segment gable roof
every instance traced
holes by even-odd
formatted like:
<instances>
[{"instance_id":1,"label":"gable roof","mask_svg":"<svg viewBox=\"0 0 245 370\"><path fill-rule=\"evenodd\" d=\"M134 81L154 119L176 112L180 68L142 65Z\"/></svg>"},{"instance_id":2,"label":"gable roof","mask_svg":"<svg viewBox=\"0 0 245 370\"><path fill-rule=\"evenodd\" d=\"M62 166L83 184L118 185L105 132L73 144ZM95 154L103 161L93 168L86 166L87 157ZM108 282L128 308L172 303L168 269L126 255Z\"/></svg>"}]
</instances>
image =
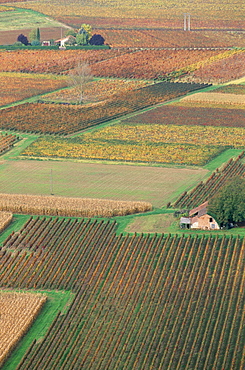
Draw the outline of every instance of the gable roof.
<instances>
[{"instance_id":1,"label":"gable roof","mask_svg":"<svg viewBox=\"0 0 245 370\"><path fill-rule=\"evenodd\" d=\"M197 207L189 211L189 216L191 217L196 216L200 217L207 213L208 201L207 201L203 203Z\"/></svg>"}]
</instances>

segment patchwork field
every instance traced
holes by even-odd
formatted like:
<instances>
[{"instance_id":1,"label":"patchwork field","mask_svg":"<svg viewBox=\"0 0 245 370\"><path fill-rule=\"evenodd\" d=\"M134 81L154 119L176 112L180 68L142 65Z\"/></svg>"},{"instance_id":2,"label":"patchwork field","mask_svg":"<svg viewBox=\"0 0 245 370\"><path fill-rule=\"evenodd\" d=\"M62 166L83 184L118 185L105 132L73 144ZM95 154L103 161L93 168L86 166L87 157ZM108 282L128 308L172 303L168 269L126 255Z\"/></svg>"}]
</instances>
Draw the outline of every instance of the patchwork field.
<instances>
[{"instance_id":1,"label":"patchwork field","mask_svg":"<svg viewBox=\"0 0 245 370\"><path fill-rule=\"evenodd\" d=\"M232 55L225 59L225 58L218 60L211 64L204 65L194 71L190 71L189 75L182 77L182 81L191 81L196 83L201 81L207 83L212 81L216 84L219 84L238 79L245 76L245 51L244 49L239 52L241 53L236 53Z\"/></svg>"},{"instance_id":2,"label":"patchwork field","mask_svg":"<svg viewBox=\"0 0 245 370\"><path fill-rule=\"evenodd\" d=\"M108 121L153 105L161 102L170 100L195 90L206 87L206 85L183 83L176 84L165 82L148 85L137 89L137 91L126 88L126 92L123 92L116 94L99 104L92 105L80 104L76 105L68 104L60 104L44 103L45 101L38 99L38 102L28 103L7 108L1 112L0 123L0 128L7 130L25 131L39 133L68 135Z\"/></svg>"},{"instance_id":3,"label":"patchwork field","mask_svg":"<svg viewBox=\"0 0 245 370\"><path fill-rule=\"evenodd\" d=\"M20 32L28 35L31 29L41 27L41 40L61 38L69 26L80 28L82 23L92 24L94 33L101 34L113 48L105 50L4 50L0 49L0 128L7 131L0 134L0 367L4 370L66 370L75 369L98 370L151 370L155 369L174 370L192 369L241 370L245 368L244 344L245 306L245 231L241 228L211 232L180 229L174 213L196 206L208 199L234 176L245 176L245 100L244 2L213 0L206 2L195 0L191 2L159 0L148 2L125 0L122 4L115 0L51 0L10 1L0 0L0 44L13 43ZM82 60L90 64L93 80L84 87L85 99L79 105L76 90L67 86L67 76ZM27 330L43 304L43 308L36 322L15 350L16 338L22 337L23 331L12 334L12 329L17 329L16 319L23 330ZM43 291L40 305L32 302L39 294L17 295L17 291ZM184 12L191 15L191 31L183 31ZM54 306L51 294L56 294Z\"/></svg>"},{"instance_id":4,"label":"patchwork field","mask_svg":"<svg viewBox=\"0 0 245 370\"><path fill-rule=\"evenodd\" d=\"M60 0L62 1L53 0L51 4L45 8L45 13L54 17L74 16L83 17L92 17L107 18L126 19L131 18L136 19L149 18L154 20L165 19L174 21L182 25L183 15L186 12L192 14L196 21L196 24L201 25L206 24L210 20L220 20L225 24L230 22L234 24L237 21L241 21L241 24L244 25L244 4L242 0L236 0L232 2L213 1L207 4L200 0L196 0L187 4L184 0L178 1L176 0L172 1L172 7L167 0L162 1L156 0L152 3L143 2L140 0L127 0L119 4L117 0L111 0L109 3L102 0L95 0L92 7L90 0L84 0L81 7L80 0ZM32 1L16 3L19 6L33 9L37 11L43 12L43 8L47 4L46 0L40 0L36 1ZM136 21L134 27L138 24Z\"/></svg>"},{"instance_id":5,"label":"patchwork field","mask_svg":"<svg viewBox=\"0 0 245 370\"><path fill-rule=\"evenodd\" d=\"M200 50L191 49L181 50L142 50L126 49L89 50L24 50L19 53L19 51L2 51L0 71L5 72L14 72L67 74L69 70L74 69L81 60L86 62L90 65L92 74L97 77L132 78L147 80L150 79L168 80L177 81L177 80L202 83L218 83L240 78L244 76L244 62L245 54L244 50ZM224 70L223 66L227 66Z\"/></svg>"}]
</instances>

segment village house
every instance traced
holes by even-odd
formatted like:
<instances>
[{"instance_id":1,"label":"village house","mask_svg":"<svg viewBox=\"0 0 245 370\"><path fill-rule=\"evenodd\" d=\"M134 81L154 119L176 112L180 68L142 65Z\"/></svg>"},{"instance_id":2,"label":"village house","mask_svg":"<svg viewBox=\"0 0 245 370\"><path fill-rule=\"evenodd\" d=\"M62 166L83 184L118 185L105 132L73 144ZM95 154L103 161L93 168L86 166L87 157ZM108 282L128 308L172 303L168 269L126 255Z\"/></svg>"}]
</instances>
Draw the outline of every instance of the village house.
<instances>
[{"instance_id":1,"label":"village house","mask_svg":"<svg viewBox=\"0 0 245 370\"><path fill-rule=\"evenodd\" d=\"M58 47L65 48L66 46L66 44L70 44L75 43L75 37L71 35L68 35L67 37L56 40L55 39L55 44L58 45L60 46Z\"/></svg>"}]
</instances>

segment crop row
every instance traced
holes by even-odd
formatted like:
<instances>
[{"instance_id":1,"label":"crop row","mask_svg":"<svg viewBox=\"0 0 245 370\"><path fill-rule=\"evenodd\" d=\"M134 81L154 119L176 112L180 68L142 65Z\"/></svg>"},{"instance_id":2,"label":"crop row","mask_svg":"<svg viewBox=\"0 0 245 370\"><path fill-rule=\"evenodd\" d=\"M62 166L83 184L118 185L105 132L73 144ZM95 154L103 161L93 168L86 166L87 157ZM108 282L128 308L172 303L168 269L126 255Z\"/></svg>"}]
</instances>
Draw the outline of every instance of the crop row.
<instances>
[{"instance_id":1,"label":"crop row","mask_svg":"<svg viewBox=\"0 0 245 370\"><path fill-rule=\"evenodd\" d=\"M79 19L82 17L92 18L95 23L97 16L105 19L109 18L108 23L112 17L117 26L121 24L124 19L131 21L131 27L134 28L137 24L137 20L145 22L150 20L159 22L157 27L161 28L166 23L176 24L182 28L182 12L187 11L195 15L195 19L198 26L205 24L206 27L216 28L217 21L223 23L223 27L240 19L242 24L244 24L243 9L243 2L238 0L235 5L228 2L216 1L208 5L197 0L194 1L190 4L186 5L184 0L174 6L170 7L168 0L155 0L154 3L141 2L141 1L134 2L127 0L120 4L116 1L111 1L109 4L104 2L104 0L96 0L92 8L89 0L84 0L82 8L80 0L66 1L67 2L55 0L45 10L45 14L55 17L74 16ZM40 0L37 2L23 3L23 7L30 8L40 12L44 11L45 0ZM210 26L210 19L213 24L213 26ZM134 22L130 19L133 18Z\"/></svg>"},{"instance_id":2,"label":"crop row","mask_svg":"<svg viewBox=\"0 0 245 370\"><path fill-rule=\"evenodd\" d=\"M32 96L38 95L47 92L63 87L67 85L66 79L63 77L58 78L55 76L54 78L40 75L36 76L24 74L16 73L0 73L0 79L1 101L1 105L5 105L28 98Z\"/></svg>"},{"instance_id":3,"label":"crop row","mask_svg":"<svg viewBox=\"0 0 245 370\"><path fill-rule=\"evenodd\" d=\"M113 79L98 79L87 83L84 87L83 96L84 96L83 103L87 102L91 103L103 101L114 96L114 95L124 93L141 88L151 83L150 82L144 81L135 80ZM67 102L78 102L80 97L78 93L76 88L65 89L48 94L40 98L46 102L52 101Z\"/></svg>"},{"instance_id":4,"label":"crop row","mask_svg":"<svg viewBox=\"0 0 245 370\"><path fill-rule=\"evenodd\" d=\"M27 332L30 327L32 323L38 315L42 307L46 300L46 297L40 294L20 293L7 292L1 291L0 296L1 318L0 345L0 366L2 365L13 349L22 336Z\"/></svg>"},{"instance_id":5,"label":"crop row","mask_svg":"<svg viewBox=\"0 0 245 370\"><path fill-rule=\"evenodd\" d=\"M202 88L206 86L198 84L174 83L162 82L143 87L139 89L127 92L116 95L98 105L92 106L80 106L56 104L28 103L4 109L1 113L0 127L6 129L15 129L19 131L29 131L39 133L53 133L66 135L106 121L138 110L161 102L166 101L185 94L190 91Z\"/></svg>"},{"instance_id":6,"label":"crop row","mask_svg":"<svg viewBox=\"0 0 245 370\"><path fill-rule=\"evenodd\" d=\"M95 32L101 34L109 45L113 47L129 47L162 48L200 48L204 47L207 48L232 47L237 46L243 47L243 38L227 32L211 31L201 31L195 30L195 32L188 33L188 37L185 31L181 30L176 30L176 25L173 29L137 29L139 30L126 29L96 28Z\"/></svg>"},{"instance_id":7,"label":"crop row","mask_svg":"<svg viewBox=\"0 0 245 370\"><path fill-rule=\"evenodd\" d=\"M16 135L10 134L5 134L1 132L0 133L0 155L2 154L13 147L14 143L19 139Z\"/></svg>"},{"instance_id":8,"label":"crop row","mask_svg":"<svg viewBox=\"0 0 245 370\"><path fill-rule=\"evenodd\" d=\"M195 71L204 70L208 66L216 66L219 62L224 64L228 63L229 67L226 72L228 81L232 79L236 70L236 76L242 77L244 57L245 53L241 50L228 50L228 51L196 49L191 50L164 50L160 49L147 50L143 50L123 48L124 49L96 50L41 50L31 51L27 50L8 52L5 51L1 52L1 62L0 71L10 72L22 72L66 74L70 70L76 67L79 61L86 61L91 67L91 71L93 75L103 77L129 78L146 79L168 79L175 80L183 75L192 77L192 75ZM215 82L217 78L217 75L213 76ZM204 76L204 82L206 82L206 76ZM199 77L199 82L202 81ZM232 70L234 70L231 76Z\"/></svg>"},{"instance_id":9,"label":"crop row","mask_svg":"<svg viewBox=\"0 0 245 370\"><path fill-rule=\"evenodd\" d=\"M245 114L243 109L235 109L223 108L211 108L205 103L206 107L202 107L196 106L196 102L192 103L186 107L184 103L189 96L183 98L180 102L161 106L134 116L121 121L123 122L133 124L150 124L175 125L202 126L223 127L245 127L245 119L244 121ZM198 94L194 94L189 97L194 96ZM207 92L205 95L209 95ZM203 94L201 93L197 95Z\"/></svg>"},{"instance_id":10,"label":"crop row","mask_svg":"<svg viewBox=\"0 0 245 370\"><path fill-rule=\"evenodd\" d=\"M77 66L78 62L85 61L91 64L100 62L107 59L114 58L120 55L129 52L125 50L121 51L112 49L110 50L31 50L11 51L11 53L6 51L1 51L1 62L0 71L4 72L49 73L59 74L65 71L67 71Z\"/></svg>"},{"instance_id":11,"label":"crop row","mask_svg":"<svg viewBox=\"0 0 245 370\"><path fill-rule=\"evenodd\" d=\"M23 156L34 157L51 157L105 160L122 161L189 164L198 165L203 165L229 147L240 148L244 148L244 128L234 127L216 127L200 125L198 126L191 125L157 124L142 124L120 123L102 128L92 132L87 132L80 136L75 138L69 138L41 137L34 142L21 153Z\"/></svg>"},{"instance_id":12,"label":"crop row","mask_svg":"<svg viewBox=\"0 0 245 370\"><path fill-rule=\"evenodd\" d=\"M177 142L173 134L171 141L160 142L162 137L158 137L159 142L154 142L153 137L148 137L145 132L146 141L139 135L136 140L131 141L125 138L126 134L123 127L117 132L122 134L121 140L117 138L106 138L105 132L101 132L100 138L92 138L93 134L82 136L77 139L51 138L47 137L38 139L22 152L21 155L29 157L64 158L87 159L132 162L157 163L170 163L196 165L203 165L222 152L225 148L216 146L204 145L200 146L198 142L196 145ZM157 129L155 132L155 139L157 136ZM94 133L98 137L100 134Z\"/></svg>"},{"instance_id":13,"label":"crop row","mask_svg":"<svg viewBox=\"0 0 245 370\"><path fill-rule=\"evenodd\" d=\"M231 179L237 176L245 176L245 164L241 160L244 156L244 151L235 159L230 159L224 167L220 170L218 169L210 175L206 182L201 182L193 189L189 193L185 192L177 199L173 205L174 208L193 208L203 203L213 197L220 189L225 184Z\"/></svg>"},{"instance_id":14,"label":"crop row","mask_svg":"<svg viewBox=\"0 0 245 370\"><path fill-rule=\"evenodd\" d=\"M10 224L12 220L13 214L9 212L0 212L0 233Z\"/></svg>"},{"instance_id":15,"label":"crop row","mask_svg":"<svg viewBox=\"0 0 245 370\"><path fill-rule=\"evenodd\" d=\"M224 59L218 60L214 63L209 65L205 65L198 69L191 71L188 76L181 79L184 81L197 83L201 81L206 83L215 82L216 84L220 84L231 80L235 80L240 78L244 76L245 72L245 51L240 49L240 53L236 53Z\"/></svg>"},{"instance_id":16,"label":"crop row","mask_svg":"<svg viewBox=\"0 0 245 370\"><path fill-rule=\"evenodd\" d=\"M224 55L220 51L214 50L140 50L134 52L128 53L112 59L109 59L101 63L92 65L92 71L95 75L103 77L109 77L133 78L144 79L156 79L169 78L169 74L173 80L176 78L176 72L177 70L177 77L180 74L187 73L190 65L199 69L199 63L208 63L212 57L221 57Z\"/></svg>"},{"instance_id":17,"label":"crop row","mask_svg":"<svg viewBox=\"0 0 245 370\"><path fill-rule=\"evenodd\" d=\"M33 217L29 220L19 233L13 233L6 241L0 253L0 282L2 287L50 289L72 289L77 294L66 315L57 316L45 338L31 347L18 368L27 370L84 368L92 370L105 369L185 369L189 367L195 369L222 368L237 369L244 367L243 344L245 277L243 273L245 265L245 238L192 236L149 235L116 236L116 223L87 220L71 220Z\"/></svg>"},{"instance_id":18,"label":"crop row","mask_svg":"<svg viewBox=\"0 0 245 370\"><path fill-rule=\"evenodd\" d=\"M149 211L152 207L150 203L146 202L121 201L97 199L50 196L41 196L21 194L0 194L0 210L9 212L25 214L48 215L57 216L55 215L70 217L97 217L95 216L108 217L143 212Z\"/></svg>"},{"instance_id":19,"label":"crop row","mask_svg":"<svg viewBox=\"0 0 245 370\"><path fill-rule=\"evenodd\" d=\"M199 93L187 96L182 99L180 104L183 102L191 103L192 106L197 103L202 103L207 106L205 107L210 107L211 104L217 104L221 106L224 105L224 108L228 106L230 106L230 108L245 108L245 101L244 96L242 93L241 95L235 94L228 94L213 92L212 93L208 92L207 93L203 92L205 93Z\"/></svg>"}]
</instances>

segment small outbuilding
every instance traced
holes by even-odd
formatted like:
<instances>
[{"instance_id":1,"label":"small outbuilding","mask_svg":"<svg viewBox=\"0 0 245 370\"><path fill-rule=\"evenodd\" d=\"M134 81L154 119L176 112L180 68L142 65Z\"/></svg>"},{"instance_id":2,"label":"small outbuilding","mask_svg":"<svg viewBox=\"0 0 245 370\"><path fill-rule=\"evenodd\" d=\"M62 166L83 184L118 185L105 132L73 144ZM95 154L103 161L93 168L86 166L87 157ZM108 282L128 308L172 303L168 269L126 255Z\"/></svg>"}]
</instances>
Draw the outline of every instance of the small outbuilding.
<instances>
[{"instance_id":1,"label":"small outbuilding","mask_svg":"<svg viewBox=\"0 0 245 370\"><path fill-rule=\"evenodd\" d=\"M190 229L191 225L191 221L190 218L186 217L181 217L180 220L180 227L183 229Z\"/></svg>"}]
</instances>

